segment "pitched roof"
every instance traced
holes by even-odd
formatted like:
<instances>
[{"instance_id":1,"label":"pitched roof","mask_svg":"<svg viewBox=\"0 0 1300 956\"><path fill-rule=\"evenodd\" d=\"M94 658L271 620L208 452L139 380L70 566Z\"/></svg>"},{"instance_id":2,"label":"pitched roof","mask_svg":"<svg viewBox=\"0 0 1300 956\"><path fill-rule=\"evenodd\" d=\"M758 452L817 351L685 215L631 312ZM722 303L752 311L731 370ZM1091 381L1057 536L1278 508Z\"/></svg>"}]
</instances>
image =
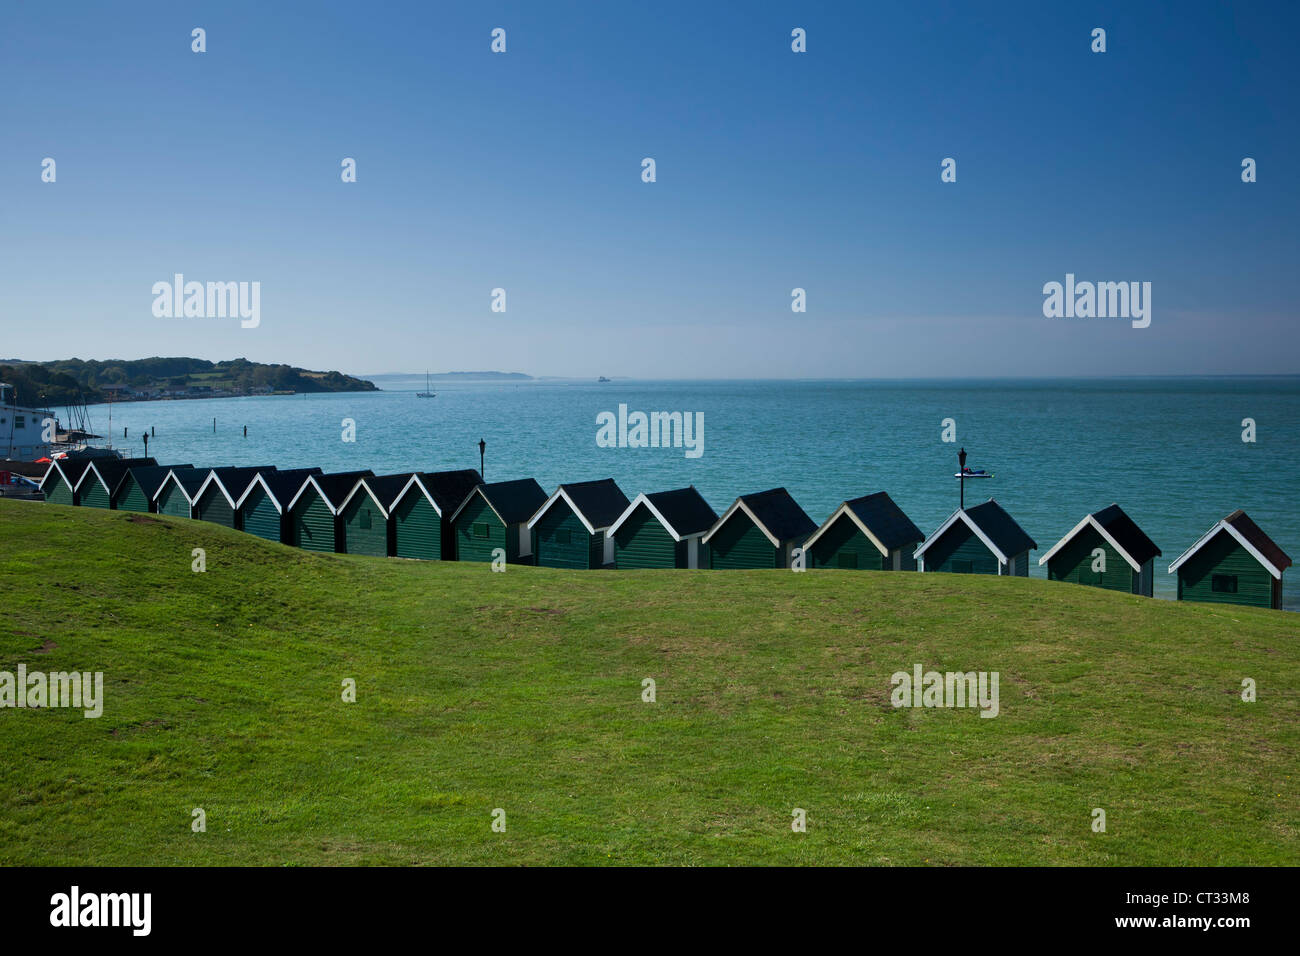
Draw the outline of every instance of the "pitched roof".
<instances>
[{"instance_id":1,"label":"pitched roof","mask_svg":"<svg viewBox=\"0 0 1300 956\"><path fill-rule=\"evenodd\" d=\"M258 474L270 474L276 471L275 466L259 466L255 467L219 467L210 469L204 481L204 485L210 482L218 485L233 506L242 498L249 485ZM203 492L202 486L199 493Z\"/></svg>"},{"instance_id":2,"label":"pitched roof","mask_svg":"<svg viewBox=\"0 0 1300 956\"><path fill-rule=\"evenodd\" d=\"M717 521L718 516L694 487L650 494L639 494L608 530L608 534L614 534L639 506L644 504L677 540L707 533Z\"/></svg>"},{"instance_id":3,"label":"pitched roof","mask_svg":"<svg viewBox=\"0 0 1300 956\"><path fill-rule=\"evenodd\" d=\"M308 478L322 474L322 470L318 467L260 472L250 480L237 501L237 507L242 507L254 488L260 486L266 491L277 511L283 513L284 508L302 488Z\"/></svg>"},{"instance_id":4,"label":"pitched roof","mask_svg":"<svg viewBox=\"0 0 1300 956\"><path fill-rule=\"evenodd\" d=\"M744 511L776 545L793 539L801 543L817 529L817 525L807 515L784 487L761 492L741 495L715 524L703 538L706 542L738 511Z\"/></svg>"},{"instance_id":5,"label":"pitched roof","mask_svg":"<svg viewBox=\"0 0 1300 956\"><path fill-rule=\"evenodd\" d=\"M97 475L99 480L110 495L116 492L118 486L130 468L137 466L157 466L157 461L151 457L145 458L121 459L105 456L92 459L90 465L82 476L78 485L91 480Z\"/></svg>"},{"instance_id":6,"label":"pitched roof","mask_svg":"<svg viewBox=\"0 0 1300 956\"><path fill-rule=\"evenodd\" d=\"M152 499L170 471L174 468L193 468L191 464L173 464L175 465L136 466L129 468L128 472L147 497Z\"/></svg>"},{"instance_id":7,"label":"pitched roof","mask_svg":"<svg viewBox=\"0 0 1300 956\"><path fill-rule=\"evenodd\" d=\"M483 483L480 473L471 469L463 469L418 474L422 485L433 499L440 513L449 515L463 503L473 489Z\"/></svg>"},{"instance_id":8,"label":"pitched roof","mask_svg":"<svg viewBox=\"0 0 1300 956\"><path fill-rule=\"evenodd\" d=\"M198 469L191 466L182 466L169 469L168 474L159 485L153 496L156 501L170 480L178 484L187 500L192 503L209 474L208 470Z\"/></svg>"},{"instance_id":9,"label":"pitched roof","mask_svg":"<svg viewBox=\"0 0 1300 956\"><path fill-rule=\"evenodd\" d=\"M70 459L53 459L41 483L42 491L52 475L57 476L66 482L70 487L75 488L79 482L90 462L90 458Z\"/></svg>"},{"instance_id":10,"label":"pitched roof","mask_svg":"<svg viewBox=\"0 0 1300 956\"><path fill-rule=\"evenodd\" d=\"M370 469L350 472L334 473L309 476L295 496L294 501L305 492L306 487L310 484L316 487L332 510L337 512L342 502L361 478L373 477L373 473Z\"/></svg>"},{"instance_id":11,"label":"pitched roof","mask_svg":"<svg viewBox=\"0 0 1300 956\"><path fill-rule=\"evenodd\" d=\"M1237 509L1212 527L1169 567L1169 572L1173 573L1184 563L1220 532L1225 531L1231 535L1260 561L1274 577L1280 579L1284 570L1292 564L1292 559L1256 525L1243 510Z\"/></svg>"},{"instance_id":12,"label":"pitched roof","mask_svg":"<svg viewBox=\"0 0 1300 956\"><path fill-rule=\"evenodd\" d=\"M993 498L970 509L956 511L918 547L913 556L918 558L957 522L961 521L981 539L1003 564L1026 550L1037 550L1037 544Z\"/></svg>"},{"instance_id":13,"label":"pitched roof","mask_svg":"<svg viewBox=\"0 0 1300 956\"><path fill-rule=\"evenodd\" d=\"M1148 560L1161 555L1161 551L1116 503L1086 516L1039 559L1039 565L1045 565L1070 541L1086 527L1092 527L1115 547L1119 553L1134 570L1140 572L1142 567Z\"/></svg>"},{"instance_id":14,"label":"pitched roof","mask_svg":"<svg viewBox=\"0 0 1300 956\"><path fill-rule=\"evenodd\" d=\"M844 501L830 516L804 543L804 549L811 548L820 537L843 516L847 516L870 541L883 556L887 556L894 550L911 547L926 537L885 491Z\"/></svg>"},{"instance_id":15,"label":"pitched roof","mask_svg":"<svg viewBox=\"0 0 1300 956\"><path fill-rule=\"evenodd\" d=\"M390 475L364 477L354 485L340 504L340 510L346 507L353 498L360 494L365 494L376 502L385 518L389 516L392 505L401 492L411 481L413 473L408 472Z\"/></svg>"},{"instance_id":16,"label":"pitched roof","mask_svg":"<svg viewBox=\"0 0 1300 956\"><path fill-rule=\"evenodd\" d=\"M499 518L507 525L527 522L547 499L547 495L535 479L527 478L508 481L483 484L476 487L458 507L452 517L456 517L464 508L474 493L482 495Z\"/></svg>"},{"instance_id":17,"label":"pitched roof","mask_svg":"<svg viewBox=\"0 0 1300 956\"><path fill-rule=\"evenodd\" d=\"M629 500L612 478L598 480L562 484L552 496L538 509L529 522L530 527L538 521L556 501L564 498L591 533L609 527L628 508Z\"/></svg>"}]
</instances>

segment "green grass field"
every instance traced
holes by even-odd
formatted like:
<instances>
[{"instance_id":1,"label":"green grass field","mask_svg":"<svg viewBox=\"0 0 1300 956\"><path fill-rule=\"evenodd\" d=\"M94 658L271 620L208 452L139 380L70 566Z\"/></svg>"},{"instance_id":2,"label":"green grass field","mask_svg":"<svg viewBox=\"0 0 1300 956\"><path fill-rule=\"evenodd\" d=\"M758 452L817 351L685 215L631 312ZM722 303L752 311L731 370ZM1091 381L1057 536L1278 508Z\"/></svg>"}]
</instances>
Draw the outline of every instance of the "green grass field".
<instances>
[{"instance_id":1,"label":"green grass field","mask_svg":"<svg viewBox=\"0 0 1300 956\"><path fill-rule=\"evenodd\" d=\"M0 709L0 864L885 864L1299 864L1300 615L1163 602L1038 580L863 572L576 572L311 555L199 522L0 500L0 671L103 671L106 702L99 720L71 710ZM1000 717L982 720L973 709L893 709L889 675L919 663L928 669L1000 672ZM207 573L190 571L194 547L206 549ZM1258 682L1258 702L1239 699L1245 677ZM791 831L793 808L807 810L807 833ZM644 677L657 681L657 702L641 701ZM207 832L191 832L192 809L206 811ZM1106 833L1092 832L1092 808L1106 810ZM357 702L341 701L343 679L356 680ZM492 832L493 809L506 810L506 832Z\"/></svg>"}]
</instances>

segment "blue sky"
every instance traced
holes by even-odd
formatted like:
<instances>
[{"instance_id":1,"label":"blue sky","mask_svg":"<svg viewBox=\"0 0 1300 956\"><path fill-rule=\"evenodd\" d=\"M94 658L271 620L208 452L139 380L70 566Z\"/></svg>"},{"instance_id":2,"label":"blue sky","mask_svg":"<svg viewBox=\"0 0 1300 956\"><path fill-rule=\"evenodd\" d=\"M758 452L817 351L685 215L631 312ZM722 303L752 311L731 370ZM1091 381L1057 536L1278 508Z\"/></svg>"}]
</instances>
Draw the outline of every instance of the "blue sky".
<instances>
[{"instance_id":1,"label":"blue sky","mask_svg":"<svg viewBox=\"0 0 1300 956\"><path fill-rule=\"evenodd\" d=\"M1294 4L1110 3L761 3L279 4L7 4L0 8L0 358L238 357L362 373L491 368L549 375L690 378L1295 373L1300 350L1293 286L1298 258L1297 8ZM1121 319L1044 319L1042 286L1069 273L1083 280L1152 282L1152 326L1137 330ZM156 319L151 286L179 272L194 281L260 281L261 325L246 330L234 319ZM340 182L342 158L357 159L358 183ZM791 288L807 289L808 312L791 313ZM957 183L940 183L942 158L957 159ZM207 53L191 53L190 30L207 29ZM1092 28L1107 29L1107 53L1090 52ZM806 29L808 53L790 52L792 28ZM507 30L507 53L489 51L492 28ZM42 158L57 160L57 183L40 182ZM507 289L507 313L489 311L494 287ZM1241 183L1240 162L1257 160L1258 183ZM656 159L657 183L641 182L641 159Z\"/></svg>"}]
</instances>

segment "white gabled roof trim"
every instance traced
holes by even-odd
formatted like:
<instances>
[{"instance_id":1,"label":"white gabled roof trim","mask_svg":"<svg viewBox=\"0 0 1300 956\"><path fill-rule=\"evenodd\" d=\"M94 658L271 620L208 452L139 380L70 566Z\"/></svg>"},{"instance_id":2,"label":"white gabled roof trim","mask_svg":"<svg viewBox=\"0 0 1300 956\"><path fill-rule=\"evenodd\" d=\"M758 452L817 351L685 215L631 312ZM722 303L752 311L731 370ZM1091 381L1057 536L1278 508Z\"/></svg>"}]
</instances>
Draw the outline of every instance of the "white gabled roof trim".
<instances>
[{"instance_id":1,"label":"white gabled roof trim","mask_svg":"<svg viewBox=\"0 0 1300 956\"><path fill-rule=\"evenodd\" d=\"M316 478L325 476L319 476L313 475L308 477L286 507L290 510L295 506L298 500L306 490L308 485L312 486L330 511L332 515L338 515L341 510L341 506L336 510L331 503L329 497L317 483ZM358 479L359 482L364 479ZM351 491L355 491L355 487Z\"/></svg>"},{"instance_id":2,"label":"white gabled roof trim","mask_svg":"<svg viewBox=\"0 0 1300 956\"><path fill-rule=\"evenodd\" d=\"M94 461L91 461L73 489L79 492L82 486L93 471L96 478L107 493L111 496L112 490L108 488L107 484L102 476L95 467Z\"/></svg>"},{"instance_id":3,"label":"white gabled roof trim","mask_svg":"<svg viewBox=\"0 0 1300 956\"><path fill-rule=\"evenodd\" d=\"M75 486L67 479L67 477L59 466L60 459L52 459L48 468L40 483L39 488L44 492L45 486L52 474L57 474L59 478L75 490Z\"/></svg>"},{"instance_id":4,"label":"white gabled roof trim","mask_svg":"<svg viewBox=\"0 0 1300 956\"><path fill-rule=\"evenodd\" d=\"M278 513L283 514L283 508L271 489L264 479L263 474L259 471L254 477L235 504L236 509L242 508L246 500L254 489L254 486L260 484L268 498L272 502Z\"/></svg>"},{"instance_id":5,"label":"white gabled roof trim","mask_svg":"<svg viewBox=\"0 0 1300 956\"><path fill-rule=\"evenodd\" d=\"M481 484L474 488L451 516L450 521L455 522L459 515L469 503L475 495L481 496L489 508L505 526L509 527L509 523L502 517L492 504L489 498L482 491L483 485Z\"/></svg>"},{"instance_id":6,"label":"white gabled roof trim","mask_svg":"<svg viewBox=\"0 0 1300 956\"><path fill-rule=\"evenodd\" d=\"M338 513L341 513L346 508L353 497L364 488L365 492L375 503L381 512L382 515L386 520L389 516L388 509L376 496L374 492L367 483L367 479L361 478L358 482L345 497L339 506Z\"/></svg>"},{"instance_id":7,"label":"white gabled roof trim","mask_svg":"<svg viewBox=\"0 0 1300 956\"><path fill-rule=\"evenodd\" d=\"M188 503L192 506L197 499L197 495L192 499L186 491L181 483L175 474L175 469L169 469L168 473L157 489L153 496L153 500L157 500L170 482L175 481L177 488Z\"/></svg>"},{"instance_id":8,"label":"white gabled roof trim","mask_svg":"<svg viewBox=\"0 0 1300 956\"><path fill-rule=\"evenodd\" d=\"M732 505L724 514L702 537L702 542L707 543L711 538L737 510L743 511L775 547L780 547L781 543L765 526L739 496Z\"/></svg>"},{"instance_id":9,"label":"white gabled roof trim","mask_svg":"<svg viewBox=\"0 0 1300 956\"><path fill-rule=\"evenodd\" d=\"M805 554L813 545L834 523L841 516L847 514L852 521L882 555L888 557L889 551L879 540L851 508L844 501L836 510L803 544Z\"/></svg>"},{"instance_id":10,"label":"white gabled roof trim","mask_svg":"<svg viewBox=\"0 0 1300 956\"><path fill-rule=\"evenodd\" d=\"M411 477L399 493L393 500L392 504L395 505L405 497L412 485L416 485L419 489L421 493L434 509L436 514L441 518L442 516L442 511L436 501L420 479L419 473L413 473Z\"/></svg>"},{"instance_id":11,"label":"white gabled roof trim","mask_svg":"<svg viewBox=\"0 0 1300 956\"><path fill-rule=\"evenodd\" d=\"M204 481L200 486L194 497L195 502L201 498L206 491L209 484L215 482L217 486L232 508L237 507L237 502L224 485L218 478L216 470L212 469L208 473Z\"/></svg>"},{"instance_id":12,"label":"white gabled roof trim","mask_svg":"<svg viewBox=\"0 0 1300 956\"><path fill-rule=\"evenodd\" d=\"M1136 561L1109 533L1100 523L1096 521L1093 515L1089 514L1061 539L1046 553L1039 560L1040 567L1044 565L1086 526L1091 525L1114 550L1118 553L1135 572L1141 573L1141 567Z\"/></svg>"},{"instance_id":13,"label":"white gabled roof trim","mask_svg":"<svg viewBox=\"0 0 1300 956\"><path fill-rule=\"evenodd\" d=\"M1227 531L1244 548L1275 578L1280 580L1282 576L1282 570L1277 568L1261 553L1225 518L1217 523L1199 539L1168 568L1168 573L1173 573L1183 564L1221 531Z\"/></svg>"},{"instance_id":14,"label":"white gabled roof trim","mask_svg":"<svg viewBox=\"0 0 1300 956\"><path fill-rule=\"evenodd\" d=\"M578 507L565 491L562 484L557 490L539 509L527 523L527 527L531 530L534 526L557 500L563 499L590 534L595 534L597 530Z\"/></svg>"},{"instance_id":15,"label":"white gabled roof trim","mask_svg":"<svg viewBox=\"0 0 1300 956\"><path fill-rule=\"evenodd\" d=\"M680 535L653 505L645 494L641 493L632 501L623 513L607 530L607 535L613 536L639 505L644 504L647 508L668 532L675 542L680 542L692 537L703 537L703 532L687 536Z\"/></svg>"},{"instance_id":16,"label":"white gabled roof trim","mask_svg":"<svg viewBox=\"0 0 1300 956\"><path fill-rule=\"evenodd\" d=\"M958 509L934 532L925 540L913 554L913 559L919 559L929 546L946 532L960 518L967 526L999 560L999 564L1009 564L1009 558L1000 551L963 509Z\"/></svg>"}]
</instances>

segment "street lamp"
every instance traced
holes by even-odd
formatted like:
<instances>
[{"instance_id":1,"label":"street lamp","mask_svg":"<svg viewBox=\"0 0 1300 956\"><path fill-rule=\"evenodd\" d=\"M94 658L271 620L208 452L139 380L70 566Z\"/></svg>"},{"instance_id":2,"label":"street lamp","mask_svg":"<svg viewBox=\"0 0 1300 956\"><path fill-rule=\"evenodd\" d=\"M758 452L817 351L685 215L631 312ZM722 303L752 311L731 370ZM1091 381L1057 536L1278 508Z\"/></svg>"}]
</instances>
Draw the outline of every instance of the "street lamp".
<instances>
[{"instance_id":1,"label":"street lamp","mask_svg":"<svg viewBox=\"0 0 1300 956\"><path fill-rule=\"evenodd\" d=\"M480 457L480 478L485 480L484 463L484 459L486 443L482 438L479 443Z\"/></svg>"}]
</instances>

